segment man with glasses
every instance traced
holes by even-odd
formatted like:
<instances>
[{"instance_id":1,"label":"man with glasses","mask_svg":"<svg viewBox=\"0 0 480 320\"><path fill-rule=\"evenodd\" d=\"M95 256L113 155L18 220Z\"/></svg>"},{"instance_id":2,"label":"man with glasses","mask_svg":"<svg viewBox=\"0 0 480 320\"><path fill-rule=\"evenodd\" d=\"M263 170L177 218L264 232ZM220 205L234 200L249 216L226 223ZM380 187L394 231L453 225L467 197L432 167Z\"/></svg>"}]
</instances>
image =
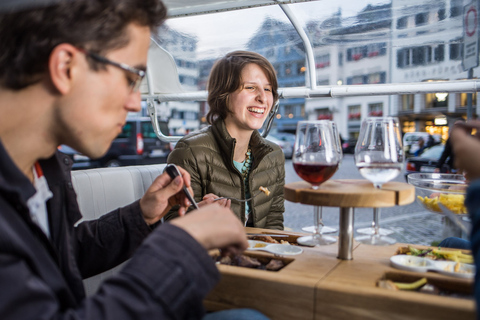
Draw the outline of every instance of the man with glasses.
<instances>
[{"instance_id":1,"label":"man with glasses","mask_svg":"<svg viewBox=\"0 0 480 320\"><path fill-rule=\"evenodd\" d=\"M189 203L181 191L184 184L190 187L190 176L181 168L182 177L171 180L167 174L160 175L139 201L109 213L96 220L76 224L81 217L70 177L71 161L56 151L58 145L65 144L92 158L98 158L104 154L125 123L127 113L140 111L139 85L145 74L151 32L156 30L166 17L166 9L160 0L1 0L0 6L0 184L0 319L200 319L204 314L202 300L219 279L219 272L206 250L220 248L225 252L238 253L246 248L247 242L242 225L229 209L216 205L206 206L174 221L154 228L163 215L174 205L181 205L183 213ZM107 270L131 258L120 272L101 285L96 294L86 298L82 279Z\"/></svg>"}]
</instances>

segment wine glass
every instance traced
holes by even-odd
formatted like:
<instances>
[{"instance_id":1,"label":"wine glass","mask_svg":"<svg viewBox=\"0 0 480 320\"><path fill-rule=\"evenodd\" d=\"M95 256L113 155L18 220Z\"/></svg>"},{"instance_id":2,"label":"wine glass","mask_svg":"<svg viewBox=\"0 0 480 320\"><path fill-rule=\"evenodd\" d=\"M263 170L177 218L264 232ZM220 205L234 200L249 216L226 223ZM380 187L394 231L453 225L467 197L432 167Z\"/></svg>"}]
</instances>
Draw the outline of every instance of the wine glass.
<instances>
[{"instance_id":1,"label":"wine glass","mask_svg":"<svg viewBox=\"0 0 480 320\"><path fill-rule=\"evenodd\" d=\"M295 148L293 158L293 165L296 172L302 179L311 184L313 189L318 189L320 184L328 180L337 170L342 158L342 152L339 141L338 131L335 125L332 121L324 120L318 121L299 121L297 125ZM302 237L297 239L298 243L305 245L313 246L317 244L324 245L335 243L336 239L334 237L324 236L320 233L323 225L320 208L319 206L314 206L314 213L315 231L313 235Z\"/></svg>"},{"instance_id":2,"label":"wine glass","mask_svg":"<svg viewBox=\"0 0 480 320\"><path fill-rule=\"evenodd\" d=\"M394 117L368 117L362 123L360 134L355 149L355 163L361 175L365 178L373 183L374 187L380 189L383 184L395 178L401 171L403 160L403 150L400 135L398 118ZM380 208L374 208L374 217L371 228L359 229L358 233L365 233L366 235L357 237L356 240L361 243L376 245L390 245L396 243L395 239L386 236L394 231L386 229L381 229L379 225L380 213Z\"/></svg>"}]
</instances>

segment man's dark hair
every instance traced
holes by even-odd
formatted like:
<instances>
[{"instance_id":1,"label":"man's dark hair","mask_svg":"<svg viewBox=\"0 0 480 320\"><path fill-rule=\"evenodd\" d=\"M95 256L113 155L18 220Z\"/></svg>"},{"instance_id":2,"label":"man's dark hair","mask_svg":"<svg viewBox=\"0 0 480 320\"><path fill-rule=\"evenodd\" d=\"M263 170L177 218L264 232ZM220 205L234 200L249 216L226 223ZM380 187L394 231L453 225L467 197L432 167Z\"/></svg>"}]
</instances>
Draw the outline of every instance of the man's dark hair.
<instances>
[{"instance_id":1,"label":"man's dark hair","mask_svg":"<svg viewBox=\"0 0 480 320\"><path fill-rule=\"evenodd\" d=\"M154 32L166 19L167 9L160 0L75 0L73 1L61 1L57 4L39 8L11 13L0 14L0 43L2 48L0 52L0 85L13 90L20 90L39 81L47 70L49 57L53 49L61 43L68 43L91 51L100 54L126 46L130 39L125 31L127 26L132 23L148 27ZM94 69L98 69L99 65L89 59L90 66Z\"/></svg>"}]
</instances>

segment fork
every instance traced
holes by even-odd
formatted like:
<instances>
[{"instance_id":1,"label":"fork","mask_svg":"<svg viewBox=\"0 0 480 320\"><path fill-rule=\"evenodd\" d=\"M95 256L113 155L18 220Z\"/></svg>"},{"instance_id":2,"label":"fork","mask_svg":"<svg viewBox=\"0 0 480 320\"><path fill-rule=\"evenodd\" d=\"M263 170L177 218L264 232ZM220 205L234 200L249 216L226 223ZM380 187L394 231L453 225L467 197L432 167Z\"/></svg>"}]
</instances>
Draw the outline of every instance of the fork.
<instances>
[{"instance_id":1,"label":"fork","mask_svg":"<svg viewBox=\"0 0 480 320\"><path fill-rule=\"evenodd\" d=\"M214 201L222 200L224 199L231 200L239 202L246 202L252 199L254 197L251 197L247 199L244 200L231 197L222 197L214 199Z\"/></svg>"}]
</instances>

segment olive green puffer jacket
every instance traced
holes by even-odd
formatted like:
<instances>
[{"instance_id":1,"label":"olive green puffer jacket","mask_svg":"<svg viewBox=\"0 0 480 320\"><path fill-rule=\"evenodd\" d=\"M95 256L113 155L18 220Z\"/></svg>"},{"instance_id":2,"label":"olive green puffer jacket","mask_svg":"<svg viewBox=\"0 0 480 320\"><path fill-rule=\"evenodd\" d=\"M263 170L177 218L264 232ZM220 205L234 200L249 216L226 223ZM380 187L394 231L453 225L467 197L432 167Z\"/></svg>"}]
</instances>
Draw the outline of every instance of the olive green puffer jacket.
<instances>
[{"instance_id":1,"label":"olive green puffer jacket","mask_svg":"<svg viewBox=\"0 0 480 320\"><path fill-rule=\"evenodd\" d=\"M168 158L168 163L173 163L182 167L190 173L193 192L196 202L202 201L204 195L211 193L221 197L225 196L245 199L245 188L241 174L235 167L233 161L234 148L236 140L230 136L222 120L217 120L213 125L192 133L179 140ZM261 137L258 131L254 131L250 141L250 146L252 153L253 161L249 176L250 193L254 197L249 204L253 214L253 227L283 230L285 163L284 154L278 145ZM231 209L245 225L245 203L231 201ZM177 208L173 208L166 216L165 221L178 216ZM269 196L259 190L260 186L266 187L271 192Z\"/></svg>"}]
</instances>

